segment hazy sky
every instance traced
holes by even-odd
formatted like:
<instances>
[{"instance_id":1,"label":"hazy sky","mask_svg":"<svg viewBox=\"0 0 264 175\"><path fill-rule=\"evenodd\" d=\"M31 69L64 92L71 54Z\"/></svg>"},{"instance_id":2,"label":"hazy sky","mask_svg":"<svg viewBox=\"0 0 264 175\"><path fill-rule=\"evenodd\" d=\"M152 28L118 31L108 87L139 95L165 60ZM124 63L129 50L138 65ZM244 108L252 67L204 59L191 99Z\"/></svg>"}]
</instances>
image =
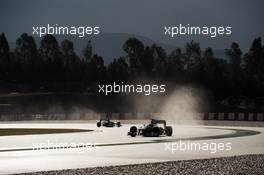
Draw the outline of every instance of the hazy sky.
<instances>
[{"instance_id":1,"label":"hazy sky","mask_svg":"<svg viewBox=\"0 0 264 175\"><path fill-rule=\"evenodd\" d=\"M102 32L113 33L130 33L137 34L151 38L151 39L178 46L182 46L193 38L188 36L170 39L164 35L163 26L170 25L186 24L197 25L221 25L225 26L228 25L232 26L233 35L226 37L219 37L215 39L204 37L196 37L195 40L199 41L203 47L210 46L214 48L227 48L233 40L239 42L242 48L247 48L254 37L261 36L263 39L264 33L263 10L264 4L263 0L176 0L1 0L0 5L0 32L5 32L9 41L14 41L23 32L32 33L32 26L51 24L68 25L96 25L100 26Z\"/></svg>"}]
</instances>

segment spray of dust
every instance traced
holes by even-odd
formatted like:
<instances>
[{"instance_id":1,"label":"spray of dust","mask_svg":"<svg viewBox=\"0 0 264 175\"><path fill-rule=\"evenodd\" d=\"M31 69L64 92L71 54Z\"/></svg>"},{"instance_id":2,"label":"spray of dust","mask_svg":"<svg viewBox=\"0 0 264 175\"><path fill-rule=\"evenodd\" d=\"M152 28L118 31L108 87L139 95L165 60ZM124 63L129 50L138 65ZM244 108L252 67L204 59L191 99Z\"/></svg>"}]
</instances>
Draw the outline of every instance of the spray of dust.
<instances>
[{"instance_id":1,"label":"spray of dust","mask_svg":"<svg viewBox=\"0 0 264 175\"><path fill-rule=\"evenodd\" d=\"M202 111L206 110L207 106L207 101L203 90L193 87L191 87L182 86L177 88L164 100L164 103L161 108L161 112L162 118L167 120L175 124L203 124L202 116L200 115Z\"/></svg>"}]
</instances>

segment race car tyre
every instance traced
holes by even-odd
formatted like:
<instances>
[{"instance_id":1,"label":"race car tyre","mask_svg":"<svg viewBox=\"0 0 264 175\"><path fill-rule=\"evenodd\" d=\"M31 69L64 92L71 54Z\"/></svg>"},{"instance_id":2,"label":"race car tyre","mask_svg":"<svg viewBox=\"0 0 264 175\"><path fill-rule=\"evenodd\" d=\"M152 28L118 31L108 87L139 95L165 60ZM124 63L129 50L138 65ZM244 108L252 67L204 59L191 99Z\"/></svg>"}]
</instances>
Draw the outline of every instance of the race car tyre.
<instances>
[{"instance_id":1,"label":"race car tyre","mask_svg":"<svg viewBox=\"0 0 264 175\"><path fill-rule=\"evenodd\" d=\"M97 122L97 127L100 127L101 125L101 123L99 122Z\"/></svg>"},{"instance_id":2,"label":"race car tyre","mask_svg":"<svg viewBox=\"0 0 264 175\"><path fill-rule=\"evenodd\" d=\"M172 136L173 130L171 126L166 126L165 130L166 136Z\"/></svg>"},{"instance_id":3,"label":"race car tyre","mask_svg":"<svg viewBox=\"0 0 264 175\"><path fill-rule=\"evenodd\" d=\"M136 126L132 126L130 129L130 135L131 137L135 137L137 134L137 127Z\"/></svg>"}]
</instances>

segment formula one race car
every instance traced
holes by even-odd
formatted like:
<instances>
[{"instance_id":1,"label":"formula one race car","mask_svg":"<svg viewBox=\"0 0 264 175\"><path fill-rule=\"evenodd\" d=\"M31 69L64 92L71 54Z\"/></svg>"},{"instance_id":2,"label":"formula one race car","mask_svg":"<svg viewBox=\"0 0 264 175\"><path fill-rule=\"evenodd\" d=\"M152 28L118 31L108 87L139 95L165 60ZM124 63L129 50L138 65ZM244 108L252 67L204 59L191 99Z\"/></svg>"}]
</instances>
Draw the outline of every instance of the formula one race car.
<instances>
[{"instance_id":1,"label":"formula one race car","mask_svg":"<svg viewBox=\"0 0 264 175\"><path fill-rule=\"evenodd\" d=\"M173 131L171 126L167 126L165 120L158 120L152 119L150 123L145 126L145 124L142 128L141 126L138 130L136 126L132 126L129 131L128 134L129 135L132 137L134 137L138 135L141 135L145 137L158 137L162 135L165 136L172 136Z\"/></svg>"},{"instance_id":2,"label":"formula one race car","mask_svg":"<svg viewBox=\"0 0 264 175\"><path fill-rule=\"evenodd\" d=\"M105 126L106 127L113 127L115 126L120 127L121 125L121 123L119 122L114 122L110 121L111 113L106 114L106 117L101 116L100 121L97 122L97 127Z\"/></svg>"}]
</instances>

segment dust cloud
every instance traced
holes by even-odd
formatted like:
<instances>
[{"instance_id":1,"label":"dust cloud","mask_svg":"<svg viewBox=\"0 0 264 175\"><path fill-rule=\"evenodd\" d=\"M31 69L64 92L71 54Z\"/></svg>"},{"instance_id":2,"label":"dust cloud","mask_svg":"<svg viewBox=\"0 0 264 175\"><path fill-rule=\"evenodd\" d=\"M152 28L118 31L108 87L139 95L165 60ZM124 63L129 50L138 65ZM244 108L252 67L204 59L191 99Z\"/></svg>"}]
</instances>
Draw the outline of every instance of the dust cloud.
<instances>
[{"instance_id":1,"label":"dust cloud","mask_svg":"<svg viewBox=\"0 0 264 175\"><path fill-rule=\"evenodd\" d=\"M177 88L164 100L164 103L161 108L160 111L162 119L163 119L167 120L175 124L203 124L202 119L200 113L206 109L208 105L207 106L207 101L203 90L198 88L182 86Z\"/></svg>"}]
</instances>

